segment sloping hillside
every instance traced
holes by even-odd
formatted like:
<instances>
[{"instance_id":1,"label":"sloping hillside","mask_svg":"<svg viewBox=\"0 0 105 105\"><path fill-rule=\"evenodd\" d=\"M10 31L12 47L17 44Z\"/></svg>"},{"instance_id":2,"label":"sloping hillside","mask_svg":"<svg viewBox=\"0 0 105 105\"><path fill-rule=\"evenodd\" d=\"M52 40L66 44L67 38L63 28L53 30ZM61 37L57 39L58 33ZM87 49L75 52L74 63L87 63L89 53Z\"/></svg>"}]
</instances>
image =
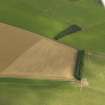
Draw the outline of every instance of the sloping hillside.
<instances>
[{"instance_id":1,"label":"sloping hillside","mask_svg":"<svg viewBox=\"0 0 105 105\"><path fill-rule=\"evenodd\" d=\"M83 77L88 79L89 85L89 86L85 88L81 89L76 84L76 86L71 84L73 83L64 82L50 81L26 80L22 80L10 78L4 78L0 79L0 104L3 105L104 105L105 101L105 90L104 92L105 85L104 80L105 82L105 60L103 56L103 53L105 53L105 9L99 2L99 0L0 0L0 21L6 23L17 26L18 27L26 29L33 32L38 33L45 36L53 38L59 33L63 31L65 29L74 24L76 24L82 28L82 31L63 38L58 41L60 41L67 44L81 49L85 49L88 51L85 58L84 62L83 73ZM98 54L94 55L94 53L90 54L91 50L93 52L99 52Z\"/></svg>"}]
</instances>

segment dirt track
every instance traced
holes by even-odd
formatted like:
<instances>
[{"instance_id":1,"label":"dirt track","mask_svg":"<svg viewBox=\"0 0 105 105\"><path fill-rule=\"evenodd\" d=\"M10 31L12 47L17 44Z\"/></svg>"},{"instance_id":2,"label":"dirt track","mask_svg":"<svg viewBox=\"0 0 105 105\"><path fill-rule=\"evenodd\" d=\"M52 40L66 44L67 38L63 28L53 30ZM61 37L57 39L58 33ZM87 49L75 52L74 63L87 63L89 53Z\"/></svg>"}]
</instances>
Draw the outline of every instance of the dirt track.
<instances>
[{"instance_id":1,"label":"dirt track","mask_svg":"<svg viewBox=\"0 0 105 105\"><path fill-rule=\"evenodd\" d=\"M56 42L52 40L45 38L33 33L20 29L8 25L2 24L0 24L0 76L3 77L12 77L27 78L46 79L60 79L69 80L74 78L73 74L74 72L75 62L76 58L77 50L64 45Z\"/></svg>"}]
</instances>

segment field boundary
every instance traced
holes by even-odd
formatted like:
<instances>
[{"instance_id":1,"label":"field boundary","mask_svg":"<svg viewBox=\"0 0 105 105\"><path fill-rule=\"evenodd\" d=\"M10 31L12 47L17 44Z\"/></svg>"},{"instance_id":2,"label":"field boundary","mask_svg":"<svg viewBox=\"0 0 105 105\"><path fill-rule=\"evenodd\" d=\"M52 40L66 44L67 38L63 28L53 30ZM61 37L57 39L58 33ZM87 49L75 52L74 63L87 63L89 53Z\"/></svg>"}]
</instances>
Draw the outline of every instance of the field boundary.
<instances>
[{"instance_id":1,"label":"field boundary","mask_svg":"<svg viewBox=\"0 0 105 105\"><path fill-rule=\"evenodd\" d=\"M83 50L79 50L77 54L76 64L75 68L74 75L77 80L81 80L82 78L82 68L84 64L85 51Z\"/></svg>"}]
</instances>

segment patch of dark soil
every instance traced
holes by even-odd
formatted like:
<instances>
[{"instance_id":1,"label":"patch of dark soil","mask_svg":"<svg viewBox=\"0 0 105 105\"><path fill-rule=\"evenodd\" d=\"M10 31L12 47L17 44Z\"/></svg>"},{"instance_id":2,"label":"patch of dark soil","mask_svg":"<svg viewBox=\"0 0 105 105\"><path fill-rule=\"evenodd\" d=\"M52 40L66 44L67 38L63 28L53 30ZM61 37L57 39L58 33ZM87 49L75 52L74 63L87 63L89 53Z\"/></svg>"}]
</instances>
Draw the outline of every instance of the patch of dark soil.
<instances>
[{"instance_id":1,"label":"patch of dark soil","mask_svg":"<svg viewBox=\"0 0 105 105\"><path fill-rule=\"evenodd\" d=\"M58 40L68 35L72 35L70 34L75 33L82 30L83 29L79 26L75 24L73 25L72 25L67 28L61 32L57 34L58 35L53 38L56 40Z\"/></svg>"}]
</instances>

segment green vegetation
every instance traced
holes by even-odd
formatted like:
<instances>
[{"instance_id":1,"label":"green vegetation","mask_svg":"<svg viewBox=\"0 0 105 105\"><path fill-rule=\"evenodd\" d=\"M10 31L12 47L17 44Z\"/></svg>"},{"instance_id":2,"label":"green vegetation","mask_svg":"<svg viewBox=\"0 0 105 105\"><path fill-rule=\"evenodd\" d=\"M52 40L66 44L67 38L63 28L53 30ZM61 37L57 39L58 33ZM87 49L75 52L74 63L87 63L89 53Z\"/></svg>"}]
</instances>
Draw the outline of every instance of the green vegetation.
<instances>
[{"instance_id":1,"label":"green vegetation","mask_svg":"<svg viewBox=\"0 0 105 105\"><path fill-rule=\"evenodd\" d=\"M84 49L89 51L96 52L96 51L105 53L105 9L99 4L98 4L97 0L0 0L0 22L2 22L17 26L26 29L30 31L39 33L40 34L48 37L53 38L60 32L67 28L69 26L73 24L77 24L78 25L83 29L81 32L75 33L73 35L67 36L59 40L59 41L80 49ZM105 56L102 54L96 54L92 53L89 55L88 53L85 57L83 71L83 76L85 79L86 77L89 82L89 87L85 88L81 90L80 89L79 87L72 85L72 83L64 82L45 81L29 80L6 79L2 78L1 80L0 78L0 104L3 105L104 105L105 93L105 89L104 91L105 85L104 83L105 79Z\"/></svg>"},{"instance_id":2,"label":"green vegetation","mask_svg":"<svg viewBox=\"0 0 105 105\"><path fill-rule=\"evenodd\" d=\"M73 46L77 48L85 49L90 51L94 52L98 51L96 52L104 52L105 54L105 22L99 24L92 26L94 27L90 27L90 28L85 30L81 32L76 33L72 36L68 36L63 38L64 39L59 40L65 43Z\"/></svg>"},{"instance_id":3,"label":"green vegetation","mask_svg":"<svg viewBox=\"0 0 105 105\"><path fill-rule=\"evenodd\" d=\"M26 29L30 31L35 32L48 37L54 38L57 34L65 29L69 26L73 24L76 24L80 26L83 30L84 31L71 35L73 36L68 36L62 39L60 41L78 48L99 51L104 51L105 53L104 41L105 37L104 32L105 21L104 19L105 15L105 11L103 7L99 4L97 0L29 0L8 0L0 0L0 21L3 22L10 24Z\"/></svg>"},{"instance_id":4,"label":"green vegetation","mask_svg":"<svg viewBox=\"0 0 105 105\"><path fill-rule=\"evenodd\" d=\"M105 55L104 54L96 53L90 53L89 55L89 52L85 57L84 67L83 70L84 68L84 73L83 73L85 78L86 77L87 77L90 84L90 86L88 86L94 90L96 90L101 91L104 95L105 91L104 89L105 87L105 83L104 85L105 77Z\"/></svg>"}]
</instances>

